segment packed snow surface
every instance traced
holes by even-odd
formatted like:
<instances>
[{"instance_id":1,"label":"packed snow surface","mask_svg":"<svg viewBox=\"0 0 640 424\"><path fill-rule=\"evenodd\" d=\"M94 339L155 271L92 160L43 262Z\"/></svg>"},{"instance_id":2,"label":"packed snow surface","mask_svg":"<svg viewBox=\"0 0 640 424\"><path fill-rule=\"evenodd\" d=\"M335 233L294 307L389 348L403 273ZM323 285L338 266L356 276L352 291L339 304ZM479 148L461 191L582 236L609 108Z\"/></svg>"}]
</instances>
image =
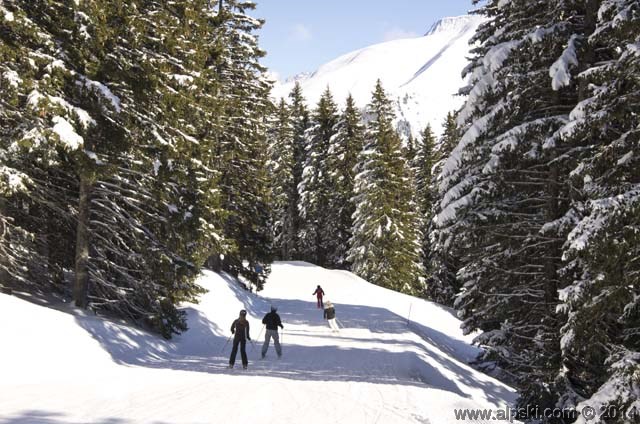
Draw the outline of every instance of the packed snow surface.
<instances>
[{"instance_id":1,"label":"packed snow surface","mask_svg":"<svg viewBox=\"0 0 640 424\"><path fill-rule=\"evenodd\" d=\"M0 320L3 324L0 369L0 423L78 424L83 423L313 423L455 423L454 408L495 409L515 401L514 390L465 364L478 352L460 332L458 319L445 307L376 287L348 272L327 270L303 262L276 263L265 290L258 295L243 290L233 278L205 271L199 282L209 291L197 305L186 304L190 330L170 341L120 323L76 311L63 304L27 301L0 293ZM249 370L228 369L230 325L242 308L246 309L256 347L248 346ZM277 359L272 345L265 360L260 359L261 320L272 304L277 307L284 323L282 359ZM321 284L328 300L333 301L341 329L338 335L330 331L312 294L317 284Z\"/></svg>"},{"instance_id":2,"label":"packed snow surface","mask_svg":"<svg viewBox=\"0 0 640 424\"><path fill-rule=\"evenodd\" d=\"M379 79L395 104L399 127L402 131L411 131L416 137L429 122L437 135L441 132L443 120L448 112L456 110L462 105L464 98L456 94L466 84L461 74L468 63L470 47L469 43L483 17L471 15L441 19L422 37L395 40L370 46L344 55L322 66L311 74L301 74L275 86L271 94L276 98L287 97L297 80L300 84L309 105L315 107L322 93L329 87L338 103L343 104L350 93L359 107L363 108L370 102L375 83Z\"/></svg>"}]
</instances>

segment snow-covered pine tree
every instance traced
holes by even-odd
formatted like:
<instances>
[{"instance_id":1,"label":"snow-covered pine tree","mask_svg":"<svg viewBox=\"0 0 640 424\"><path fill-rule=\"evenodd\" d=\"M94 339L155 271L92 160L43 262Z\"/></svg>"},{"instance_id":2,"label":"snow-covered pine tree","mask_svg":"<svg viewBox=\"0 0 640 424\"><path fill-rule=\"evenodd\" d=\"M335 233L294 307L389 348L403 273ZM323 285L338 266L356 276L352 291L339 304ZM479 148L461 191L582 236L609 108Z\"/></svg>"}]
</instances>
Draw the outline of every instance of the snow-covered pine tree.
<instances>
[{"instance_id":1,"label":"snow-covered pine tree","mask_svg":"<svg viewBox=\"0 0 640 424\"><path fill-rule=\"evenodd\" d=\"M420 139L414 141L414 153L412 163L415 183L416 201L422 222L421 228L422 238L422 251L423 263L428 276L430 279L430 264L432 256L430 238L433 215L433 204L435 197L433 182L434 182L433 172L438 161L436 155L436 139L430 125L427 125L423 131Z\"/></svg>"},{"instance_id":2,"label":"snow-covered pine tree","mask_svg":"<svg viewBox=\"0 0 640 424\"><path fill-rule=\"evenodd\" d=\"M441 161L449 156L457 145L462 135L457 121L457 113L453 112L449 112L445 118L443 125L443 132L438 144L437 155ZM441 170L441 166L444 163L439 163L437 170L439 173Z\"/></svg>"},{"instance_id":3,"label":"snow-covered pine tree","mask_svg":"<svg viewBox=\"0 0 640 424\"><path fill-rule=\"evenodd\" d=\"M29 196L25 199L10 198L7 203L16 215L11 221L30 233L30 238L44 260L32 263L23 262L24 269L39 275L41 282L62 283L63 269L74 266L72 251L76 245L76 280L75 301L80 306L86 306L88 267L88 248L89 190L97 175L109 169L108 165L98 159L97 154L112 154L123 148L122 126L114 116L118 109L108 96L106 87L91 79L102 69L105 57L94 53L110 35L107 27L90 19L96 14L86 14L83 10L55 1L37 3L13 1L3 3L3 31L2 42L4 75L14 75L10 84L13 88L11 111L14 127L5 140L13 152L7 160L20 169L17 175L29 182ZM92 8L102 14L107 11L105 4L97 3ZM19 210L13 207L15 201L26 202ZM24 189L26 184L19 182L17 186ZM23 253L31 252L28 245Z\"/></svg>"},{"instance_id":4,"label":"snow-covered pine tree","mask_svg":"<svg viewBox=\"0 0 640 424\"><path fill-rule=\"evenodd\" d=\"M13 118L17 129L8 140L15 147L11 166L40 162L40 169L28 166L18 169L28 177L20 181L39 181L29 187L29 209L21 208L20 218L35 244L45 244L51 273L73 266L72 249L52 256L51 251L74 241L58 240L61 234L79 235L76 301L82 306L88 301L95 310L106 310L149 324L166 336L186 328L183 314L176 309L178 303L200 292L193 282L203 247L217 241L214 222L216 214L215 173L193 162L191 157L200 155L197 135L198 102L193 94L200 84L210 82L209 74L193 85L185 84L195 78L208 55L202 50L188 48L204 45L203 38L210 32L211 12L206 1L194 2L182 8L167 4L95 2L68 3L11 1L3 3L3 17L10 16L2 49L7 67L24 75L18 77ZM70 231L57 223L78 223ZM41 221L45 215L54 216L55 220ZM182 25L190 15L190 29ZM9 198L8 204L25 199Z\"/></svg>"},{"instance_id":5,"label":"snow-covered pine tree","mask_svg":"<svg viewBox=\"0 0 640 424\"><path fill-rule=\"evenodd\" d=\"M217 154L221 171L221 184L223 207L228 214L225 225L225 235L232 242L231 250L225 254L224 267L234 275L241 274L261 289L267 276L272 258L271 229L269 206L269 184L267 176L268 147L267 138L267 118L272 105L269 99L270 86L259 60L265 53L259 48L255 32L261 28L263 21L251 17L247 14L255 8L255 3L248 1L225 0L220 2L220 29L218 42L222 49L221 55L217 58L220 86L219 94L223 104L222 119L217 136L220 144ZM256 273L258 263L262 271Z\"/></svg>"},{"instance_id":6,"label":"snow-covered pine tree","mask_svg":"<svg viewBox=\"0 0 640 424\"><path fill-rule=\"evenodd\" d=\"M294 161L293 130L290 120L290 112L285 100L281 99L271 119L269 154L270 160L268 165L270 177L271 191L271 199L272 231L274 255L280 259L288 258L288 254L293 248L295 240L288 237L294 234L291 207L297 208L292 194Z\"/></svg>"},{"instance_id":7,"label":"snow-covered pine tree","mask_svg":"<svg viewBox=\"0 0 640 424\"><path fill-rule=\"evenodd\" d=\"M556 406L556 395L548 389L559 363L559 322L556 310L561 282L557 273L561 266L563 229L556 224L568 208L568 189L562 176L564 163L558 159L564 153L563 149L545 146L546 141L564 124L577 98L575 91L566 81L575 65L575 33L582 31L585 24L584 4L561 1L528 2L527 1L489 1L481 10L490 20L481 26L474 40L482 42L468 71L471 75L471 86L462 91L470 95L458 118L466 133L444 165L441 186L442 203L437 222L444 237L441 243L461 252L462 267L457 274L464 289L456 301L466 331L482 330L476 341L487 349L483 359L497 360L520 388L520 405Z\"/></svg>"},{"instance_id":8,"label":"snow-covered pine tree","mask_svg":"<svg viewBox=\"0 0 640 424\"><path fill-rule=\"evenodd\" d=\"M23 8L24 4L0 3L0 237L0 285L13 288L18 284L33 290L35 285L45 289L55 284L53 272L47 272L58 265L58 260L53 267L50 262L53 243L53 238L45 241L42 232L40 237L36 237L37 232L45 228L55 232L66 223L68 231L72 224L68 213L52 200L67 198L67 188L73 181L66 178L54 185L48 182L55 180L49 176L57 173L58 159L54 147L46 142L42 133L51 127L41 114L35 113L25 106L31 92L38 93L37 88L52 85L49 90L41 89L54 98L59 100L55 86L60 84L62 72L42 72L46 79L37 75L48 66L52 69L55 58L52 37L33 21L28 20ZM42 269L34 269L33 263L42 265ZM38 58L34 56L37 48L41 54ZM45 198L47 194L55 196L51 199ZM72 260L66 265L73 266Z\"/></svg>"},{"instance_id":9,"label":"snow-covered pine tree","mask_svg":"<svg viewBox=\"0 0 640 424\"><path fill-rule=\"evenodd\" d=\"M287 235L287 239L291 241L291 246L287 253L288 255L287 259L300 258L300 230L303 224L299 211L299 195L298 188L302 180L305 161L305 134L310 125L310 116L300 84L297 81L289 95L290 105L290 121L293 128L293 154L294 158L293 177L293 184L290 188L290 198L292 201L289 211L289 220L292 224L290 228L292 233Z\"/></svg>"},{"instance_id":10,"label":"snow-covered pine tree","mask_svg":"<svg viewBox=\"0 0 640 424\"><path fill-rule=\"evenodd\" d=\"M364 142L364 128L362 124L362 118L352 96L350 94L346 101L346 105L335 126L335 133L330 142L328 159L329 177L332 182L332 191L330 195L328 206L329 220L331 224L331 230L327 235L332 243L328 249L327 261L329 266L348 270L351 266L347 260L349 241L352 235L353 221L353 216L356 206L353 201L354 195L354 184L358 157L363 148Z\"/></svg>"},{"instance_id":11,"label":"snow-covered pine tree","mask_svg":"<svg viewBox=\"0 0 640 424\"><path fill-rule=\"evenodd\" d=\"M420 140L415 139L412 133L410 133L407 138L407 140L403 148L403 153L406 159L412 167L413 172L413 164L416 158L417 150L419 147Z\"/></svg>"},{"instance_id":12,"label":"snow-covered pine tree","mask_svg":"<svg viewBox=\"0 0 640 424\"><path fill-rule=\"evenodd\" d=\"M455 113L449 111L443 124L443 133L440 138L435 156L436 160L432 176L432 197L431 225L429 234L431 251L430 256L429 272L426 290L426 298L453 307L455 296L460 290L456 275L459 268L458 254L454 251L455 243L451 243L447 236L446 232L442 234L434 223L433 218L441 212L442 194L438 189L441 177L441 173L444 162L450 155L459 141L461 136Z\"/></svg>"},{"instance_id":13,"label":"snow-covered pine tree","mask_svg":"<svg viewBox=\"0 0 640 424\"><path fill-rule=\"evenodd\" d=\"M215 92L216 70L209 65L217 48L213 36L217 15L206 0L179 5L169 2L130 4L131 10L126 15L126 25L113 21L119 31L116 40L122 44L111 57L109 67L119 71L121 82L111 83L128 121L128 133L135 143L135 149L125 155L116 175L95 185L96 210L112 222L111 227L99 225L93 231L112 231L96 239L112 241L114 245L96 246L96 262L102 266L93 276L92 304L151 324L167 337L186 328L184 313L176 309L183 300L194 300L201 289L193 282L205 258L221 241L221 214L217 182L219 176L210 152L216 141L207 127L220 107Z\"/></svg>"},{"instance_id":14,"label":"snow-covered pine tree","mask_svg":"<svg viewBox=\"0 0 640 424\"><path fill-rule=\"evenodd\" d=\"M321 97L316 108L312 113L309 129L305 132L305 160L302 176L302 180L298 186L299 200L298 208L301 219L301 226L299 232L300 257L310 262L323 266L328 266L327 258L335 247L333 237L337 223L331 219L327 206L335 186L331 178L329 155L330 143L336 132L335 127L338 120L338 108L328 87Z\"/></svg>"},{"instance_id":15,"label":"snow-covered pine tree","mask_svg":"<svg viewBox=\"0 0 640 424\"><path fill-rule=\"evenodd\" d=\"M400 138L393 126L393 114L390 101L383 89L380 81L378 81L367 111L369 115L365 137L365 146L358 159L358 174L355 178L354 201L356 207L348 260L352 263L353 272L372 283L409 294L422 295L424 291L424 270L422 266L420 220L414 203L410 168L403 155Z\"/></svg>"},{"instance_id":16,"label":"snow-covered pine tree","mask_svg":"<svg viewBox=\"0 0 640 424\"><path fill-rule=\"evenodd\" d=\"M572 227L565 248L566 268L562 271L571 277L570 284L561 291L561 310L566 320L562 328L562 365L556 383L562 407L592 407L595 411L616 412L595 415L594 423L623 423L638 422L640 415L627 416L623 413L640 412L640 265L640 95L640 4L635 0L590 2L587 16L592 25L587 34L591 34L582 47L589 62L581 64L577 81L580 98L566 125L559 130L550 142L570 147L575 166L568 176L575 193L573 206L563 221ZM577 422L585 424L585 417L579 417Z\"/></svg>"}]
</instances>

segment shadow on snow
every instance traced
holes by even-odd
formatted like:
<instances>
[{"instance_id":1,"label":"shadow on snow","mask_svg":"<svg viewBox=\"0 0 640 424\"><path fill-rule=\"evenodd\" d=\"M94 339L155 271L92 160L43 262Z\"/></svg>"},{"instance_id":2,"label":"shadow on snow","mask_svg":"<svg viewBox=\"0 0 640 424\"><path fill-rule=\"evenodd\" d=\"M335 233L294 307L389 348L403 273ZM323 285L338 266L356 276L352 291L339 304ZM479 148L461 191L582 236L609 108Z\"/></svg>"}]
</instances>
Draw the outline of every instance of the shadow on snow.
<instances>
[{"instance_id":1,"label":"shadow on snow","mask_svg":"<svg viewBox=\"0 0 640 424\"><path fill-rule=\"evenodd\" d=\"M260 320L272 304L277 305L285 327L282 343L284 354L281 360L273 359L273 345L270 349L266 360L259 359L262 340L247 343L250 366L248 371L227 369L231 344L228 327L223 330L197 309L187 308L189 331L168 341L137 329L115 324L109 321L91 317L77 317L78 323L108 351L115 362L124 365L218 374L242 374L284 378L293 380L348 381L398 385L426 386L448 391L469 399L470 394L463 392L456 382L442 373L439 369L445 369L453 373L458 381L484 391L488 400L496 404L512 396L504 387L493 382L478 380L472 371L446 355L456 356L456 352L467 345L440 332L413 322L408 327L406 319L386 309L359 305L336 304L338 321L346 329L368 329L371 333L404 334L412 332L437 349L430 349L424 345L408 339L389 339L355 338L332 334L315 303L296 300L262 298L239 287L231 277L222 275L247 310L254 325L250 334L256 339L262 327ZM336 340L359 342L374 342L380 346L389 345L406 346L406 350L394 351L338 346ZM288 345L287 341L293 334L326 339L326 344L320 346ZM306 324L310 330L287 330L291 324ZM441 366L437 368L425 361L422 356L432 356ZM228 321L229 327L235 316L230 316Z\"/></svg>"},{"instance_id":2,"label":"shadow on snow","mask_svg":"<svg viewBox=\"0 0 640 424\"><path fill-rule=\"evenodd\" d=\"M79 421L70 421L66 414L62 413L38 410L31 410L29 411L24 411L19 415L11 417L0 417L0 424L85 424L85 422ZM97 421L92 420L92 424L127 424L132 421L118 418L107 418ZM169 424L161 421L156 421L152 424Z\"/></svg>"}]
</instances>

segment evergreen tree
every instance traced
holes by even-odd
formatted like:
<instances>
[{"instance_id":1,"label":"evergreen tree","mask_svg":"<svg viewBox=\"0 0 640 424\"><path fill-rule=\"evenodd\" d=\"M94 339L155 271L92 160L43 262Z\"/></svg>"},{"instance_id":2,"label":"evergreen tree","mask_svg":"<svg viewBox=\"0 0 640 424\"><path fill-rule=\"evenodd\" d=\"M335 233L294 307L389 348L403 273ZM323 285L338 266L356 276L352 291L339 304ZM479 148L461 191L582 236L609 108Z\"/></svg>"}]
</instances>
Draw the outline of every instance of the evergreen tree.
<instances>
[{"instance_id":1,"label":"evergreen tree","mask_svg":"<svg viewBox=\"0 0 640 424\"><path fill-rule=\"evenodd\" d=\"M458 118L465 131L444 165L441 177L436 248L462 259L457 277L464 286L456 303L467 331L482 330L476 341L488 349L484 359L494 358L520 387L520 405L575 407L591 406L598 412L610 405L624 410L637 402L638 335L637 247L638 209L636 152L638 144L637 94L639 9L636 1L594 1L580 2L490 2L480 11L491 19L481 27L475 39L481 43L471 66L471 85L462 91L470 96ZM629 422L629 417L599 415L594 422ZM576 417L566 416L549 421L573 422Z\"/></svg>"},{"instance_id":2,"label":"evergreen tree","mask_svg":"<svg viewBox=\"0 0 640 424\"><path fill-rule=\"evenodd\" d=\"M338 118L338 110L328 87L321 97L311 119L310 126L306 133L305 161L302 176L302 180L298 187L299 195L299 211L302 221L299 240L301 257L310 262L323 266L327 265L327 259L334 247L332 236L335 232L333 227L338 223L331 221L327 207L334 188L331 178L329 155L330 143L336 132L335 128Z\"/></svg>"},{"instance_id":3,"label":"evergreen tree","mask_svg":"<svg viewBox=\"0 0 640 424\"><path fill-rule=\"evenodd\" d=\"M326 237L329 242L328 250L329 254L327 260L330 266L349 270L350 264L347 260L349 241L352 235L353 221L353 215L356 209L354 201L354 190L356 171L359 155L363 149L364 139L364 130L361 116L353 98L350 94L346 101L346 105L334 128L335 134L330 140L328 156L329 164L329 176L332 186L327 209L329 228L325 229Z\"/></svg>"},{"instance_id":4,"label":"evergreen tree","mask_svg":"<svg viewBox=\"0 0 640 424\"><path fill-rule=\"evenodd\" d=\"M295 234L294 225L290 208L295 205L293 191L294 154L293 137L293 128L291 124L289 109L284 99L281 99L273 117L270 127L270 157L269 168L271 187L271 209L273 226L272 228L274 253L282 260L287 259L296 239L289 239L290 235Z\"/></svg>"},{"instance_id":5,"label":"evergreen tree","mask_svg":"<svg viewBox=\"0 0 640 424\"><path fill-rule=\"evenodd\" d=\"M372 118L368 123L365 138L365 149L359 154L358 167L359 172L355 179L354 200L356 207L348 260L352 262L352 269L358 275L374 284L411 294L418 295L423 293L424 275L420 253L421 249L420 242L419 219L413 199L411 175L409 166L403 156L400 138L393 127L393 114L390 101L378 80L368 112Z\"/></svg>"},{"instance_id":6,"label":"evergreen tree","mask_svg":"<svg viewBox=\"0 0 640 424\"><path fill-rule=\"evenodd\" d=\"M428 279L431 280L431 270L432 248L430 240L430 235L432 231L433 207L434 198L433 173L437 160L435 148L436 146L436 139L429 124L427 125L422 133L421 141L414 142L414 156L412 162L412 166L414 171L415 189L415 198L422 223L420 229L422 236L422 250L423 266L427 273Z\"/></svg>"},{"instance_id":7,"label":"evergreen tree","mask_svg":"<svg viewBox=\"0 0 640 424\"><path fill-rule=\"evenodd\" d=\"M268 147L267 138L267 116L272 106L268 97L270 86L264 74L265 70L258 62L265 53L258 48L256 37L252 34L261 28L263 21L252 18L246 14L255 8L254 2L228 0L220 4L220 25L218 43L223 47L217 62L220 84L219 95L223 105L223 120L216 130L219 144L216 154L221 172L222 206L228 214L225 226L225 234L232 244L224 259L224 268L235 275L242 275L261 289L268 274L272 256L271 247L271 216L269 210L269 184L267 176Z\"/></svg>"},{"instance_id":8,"label":"evergreen tree","mask_svg":"<svg viewBox=\"0 0 640 424\"><path fill-rule=\"evenodd\" d=\"M290 228L291 234L287 235L287 240L291 240L291 245L287 250L288 257L285 259L290 259L299 258L301 254L300 237L300 231L303 225L299 210L300 201L298 188L303 178L304 165L306 161L305 147L306 132L310 125L310 118L300 84L297 81L289 96L290 102L290 114L291 124L293 128L293 155L294 159L293 176L293 185L290 187L291 193L290 197L291 201L289 208L289 220L292 224Z\"/></svg>"},{"instance_id":9,"label":"evergreen tree","mask_svg":"<svg viewBox=\"0 0 640 424\"><path fill-rule=\"evenodd\" d=\"M455 296L460 289L456 275L459 269L458 253L454 251L456 244L448 241L446 235L441 232L437 226L433 224L433 218L441 212L442 195L438 189L443 165L454 149L461 137L455 114L450 112L445 119L443 127L444 129L435 156L437 160L434 166L434 171L432 177L432 194L433 198L431 214L432 220L429 235L430 249L430 256L429 273L427 285L427 297L432 300L448 306L453 306Z\"/></svg>"},{"instance_id":10,"label":"evergreen tree","mask_svg":"<svg viewBox=\"0 0 640 424\"><path fill-rule=\"evenodd\" d=\"M30 98L33 104L40 97L50 96L49 107L62 103L61 86L67 73L57 66L52 35L46 32L42 25L28 18L25 4L12 2L2 6L0 17L1 32L0 37L0 140L0 285L7 287L19 285L33 289L34 285L44 288L57 285L53 275L59 272L48 272L52 268L49 253L58 247L73 242L68 236L54 247L52 238L45 241L43 228L53 233L64 234L62 228L68 233L73 224L69 213L64 210L64 199L68 198L67 190L73 190L73 179L58 171L60 163L53 137L50 144L44 135L52 132L43 104L39 111L28 107ZM73 266L72 260L65 263L66 267ZM44 268L37 268L32 264L38 264ZM35 56L37 51L41 53L40 57ZM41 237L35 235L42 230Z\"/></svg>"},{"instance_id":11,"label":"evergreen tree","mask_svg":"<svg viewBox=\"0 0 640 424\"><path fill-rule=\"evenodd\" d=\"M577 97L569 76L575 71L575 33L585 30L584 5L560 1L531 2L517 1L490 1L480 11L491 19L481 26L475 40L481 42L469 70L472 76L470 87L463 91L470 95L458 118L463 125L464 135L443 167L441 187L442 208L437 218L442 244L460 252L462 261L458 276L463 291L456 301L465 331L482 331L475 341L486 348L484 359L495 359L520 387L520 404L554 407L557 395L548 389L560 364L559 347L558 289L563 285L558 271L562 265L562 247L565 229L557 224L568 208L569 190L561 176L566 166L562 159L565 149L546 142L564 124Z\"/></svg>"},{"instance_id":12,"label":"evergreen tree","mask_svg":"<svg viewBox=\"0 0 640 424\"><path fill-rule=\"evenodd\" d=\"M194 299L201 289L193 282L205 252L220 239L216 231L217 206L216 173L204 163L196 163L191 158L201 156L209 139L198 139L202 116L212 115L210 102L199 99L194 93L208 93L213 75L203 68L209 52L203 40L210 33L213 15L205 0L184 5L99 2L68 3L7 1L12 16L2 33L3 64L18 74L11 115L16 130L2 142L15 147L10 166L21 174L19 188L4 203L10 222L18 227L13 238L26 234L24 253L12 263L22 263L55 284L64 283L63 270L75 266L75 298L77 305L113 312L150 325L167 337L186 328L184 313L177 309L178 302ZM41 262L29 263L35 254L45 258ZM29 203L29 209L15 207L25 200ZM28 199L19 193L28 190ZM76 257L70 254L75 244Z\"/></svg>"},{"instance_id":13,"label":"evergreen tree","mask_svg":"<svg viewBox=\"0 0 640 424\"><path fill-rule=\"evenodd\" d=\"M420 147L420 142L414 138L412 133L410 133L407 138L406 144L403 148L404 156L407 161L412 165L412 171L413 169L413 165L416 159L417 152Z\"/></svg>"},{"instance_id":14,"label":"evergreen tree","mask_svg":"<svg viewBox=\"0 0 640 424\"><path fill-rule=\"evenodd\" d=\"M561 292L564 323L561 329L562 367L559 371L556 386L562 406L583 408L589 406L598 411L617 410L620 414L598 414L593 421L597 423L622 423L635 422L632 417L623 415L622 411L629 411L640 399L638 388L640 361L640 290L638 257L640 253L640 176L638 159L640 154L640 79L640 55L637 48L640 37L640 5L634 1L590 2L587 11L588 33L593 34L582 44L583 60L578 70L576 85L580 101L570 114L567 124L554 135L553 143L572 147L573 168L567 176L575 196L562 224L571 228L564 251L566 262L563 272L571 278L569 283Z\"/></svg>"},{"instance_id":15,"label":"evergreen tree","mask_svg":"<svg viewBox=\"0 0 640 424\"><path fill-rule=\"evenodd\" d=\"M457 145L462 135L459 128L455 112L449 112L444 120L442 137L439 139L438 154L440 160L447 158L453 151Z\"/></svg>"},{"instance_id":16,"label":"evergreen tree","mask_svg":"<svg viewBox=\"0 0 640 424\"><path fill-rule=\"evenodd\" d=\"M95 277L97 294L94 304L105 299L104 307L139 320L139 312L119 302L109 302L113 285L107 285L110 279L115 278L118 293L125 293L154 312L142 317L167 336L186 329L185 313L176 309L180 302L186 300L194 301L202 289L193 283L200 266L212 250L217 250L222 239L221 228L222 215L219 202L218 173L212 156L207 154L216 141L207 130L208 123L220 108L215 96L216 70L209 65L217 50L214 37L217 15L205 0L177 5L170 2L142 3L128 15L130 20L119 39L125 45L110 65L113 69L125 67L131 86L118 87L117 93L129 120L128 132L137 146L121 168L116 184L109 182L104 188L113 188L116 193L105 190L95 191L104 198L96 203L105 206L103 212L106 217L110 208L121 212L122 216L114 219L122 225L116 232L117 248L123 256L128 253L129 262L114 261L110 256L111 249L99 249L105 270ZM129 230L126 226L133 224L144 229Z\"/></svg>"}]
</instances>

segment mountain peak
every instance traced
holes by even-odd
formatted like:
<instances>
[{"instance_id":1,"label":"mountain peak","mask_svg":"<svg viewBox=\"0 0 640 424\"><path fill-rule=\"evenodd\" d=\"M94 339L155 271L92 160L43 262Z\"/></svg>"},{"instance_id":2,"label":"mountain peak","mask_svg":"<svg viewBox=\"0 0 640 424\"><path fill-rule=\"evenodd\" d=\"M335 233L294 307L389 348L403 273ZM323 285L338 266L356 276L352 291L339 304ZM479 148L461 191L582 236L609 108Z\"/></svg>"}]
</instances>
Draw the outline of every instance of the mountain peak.
<instances>
[{"instance_id":1,"label":"mountain peak","mask_svg":"<svg viewBox=\"0 0 640 424\"><path fill-rule=\"evenodd\" d=\"M329 85L338 105L343 106L348 95L352 95L358 107L363 108L371 101L371 95L377 80L381 80L388 95L393 99L397 126L404 135L412 134L417 137L428 123L437 135L441 132L444 119L447 113L460 108L463 98L455 94L466 84L461 75L462 71L468 64L469 42L483 18L474 15L442 19L432 26L427 36L394 40L379 43L344 54L322 65L311 75L301 74L274 86L271 94L276 99L287 98L297 80L300 84L309 106L314 107Z\"/></svg>"},{"instance_id":2,"label":"mountain peak","mask_svg":"<svg viewBox=\"0 0 640 424\"><path fill-rule=\"evenodd\" d=\"M284 83L291 83L300 82L308 79L314 74L311 72L302 72L295 75L289 77L285 79Z\"/></svg>"},{"instance_id":3,"label":"mountain peak","mask_svg":"<svg viewBox=\"0 0 640 424\"><path fill-rule=\"evenodd\" d=\"M474 21L481 18L475 16L469 15L461 15L463 16L451 17L446 17L439 20L432 25L425 35L426 36L442 32L460 32L465 30L474 23Z\"/></svg>"}]
</instances>

